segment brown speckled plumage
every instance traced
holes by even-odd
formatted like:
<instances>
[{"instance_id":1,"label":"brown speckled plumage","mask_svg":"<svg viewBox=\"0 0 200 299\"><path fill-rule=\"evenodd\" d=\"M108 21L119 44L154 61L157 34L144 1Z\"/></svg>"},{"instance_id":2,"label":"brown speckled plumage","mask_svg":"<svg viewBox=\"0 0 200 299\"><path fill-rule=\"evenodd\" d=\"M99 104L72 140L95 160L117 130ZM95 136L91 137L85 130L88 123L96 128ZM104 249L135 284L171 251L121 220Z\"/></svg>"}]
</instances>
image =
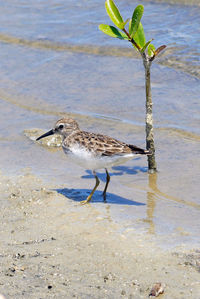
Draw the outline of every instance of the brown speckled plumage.
<instances>
[{"instance_id":1,"label":"brown speckled plumage","mask_svg":"<svg viewBox=\"0 0 200 299\"><path fill-rule=\"evenodd\" d=\"M121 142L113 138L101 134L97 134L79 130L72 133L67 137L64 139L63 144L65 147L70 149L70 147L75 146L79 146L83 147L94 154L95 155L109 156L116 155L131 154L129 153L140 154L145 154L148 152L144 150L133 145L129 145L123 142Z\"/></svg>"}]
</instances>

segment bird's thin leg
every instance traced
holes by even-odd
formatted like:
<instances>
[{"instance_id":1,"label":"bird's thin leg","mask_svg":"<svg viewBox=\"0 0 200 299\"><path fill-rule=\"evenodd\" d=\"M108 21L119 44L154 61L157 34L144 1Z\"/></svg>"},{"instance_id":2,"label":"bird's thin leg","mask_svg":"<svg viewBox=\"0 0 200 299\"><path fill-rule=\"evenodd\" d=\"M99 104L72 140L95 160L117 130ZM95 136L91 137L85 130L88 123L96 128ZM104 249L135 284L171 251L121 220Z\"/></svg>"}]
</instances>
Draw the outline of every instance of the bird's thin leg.
<instances>
[{"instance_id":1,"label":"bird's thin leg","mask_svg":"<svg viewBox=\"0 0 200 299\"><path fill-rule=\"evenodd\" d=\"M95 175L96 183L93 189L90 194L87 198L86 200L81 201L81 204L85 204L91 201L91 199L94 193L98 186L99 186L100 182L97 176L95 171L93 171L94 177Z\"/></svg>"},{"instance_id":2,"label":"bird's thin leg","mask_svg":"<svg viewBox=\"0 0 200 299\"><path fill-rule=\"evenodd\" d=\"M106 184L103 192L104 202L106 202L106 193L108 185L110 181L110 176L107 170L108 169L105 169L107 177L106 175Z\"/></svg>"}]
</instances>

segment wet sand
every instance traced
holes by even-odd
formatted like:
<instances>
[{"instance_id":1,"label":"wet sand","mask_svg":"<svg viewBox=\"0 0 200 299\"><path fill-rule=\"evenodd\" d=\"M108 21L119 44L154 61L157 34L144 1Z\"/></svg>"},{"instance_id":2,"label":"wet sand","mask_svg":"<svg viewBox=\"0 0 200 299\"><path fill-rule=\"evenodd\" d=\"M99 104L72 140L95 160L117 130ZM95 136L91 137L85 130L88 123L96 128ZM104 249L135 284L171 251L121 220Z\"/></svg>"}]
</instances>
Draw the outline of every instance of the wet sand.
<instances>
[{"instance_id":1,"label":"wet sand","mask_svg":"<svg viewBox=\"0 0 200 299\"><path fill-rule=\"evenodd\" d=\"M164 250L160 248L158 243L152 241L151 235L140 234L135 230L125 233L119 231L120 227L109 215L109 206L105 207L108 211L107 216L97 208L102 203L94 203L83 206L79 203L69 199L54 190L59 186L47 185L32 174L27 173L21 176L9 178L1 175L0 193L1 197L1 211L2 215L0 253L1 266L0 291L8 298L138 298L147 298L153 284L160 281L164 286L164 294L160 298L199 298L200 292L200 282L199 278L200 264L200 252L194 249L189 251L181 247L171 250Z\"/></svg>"}]
</instances>

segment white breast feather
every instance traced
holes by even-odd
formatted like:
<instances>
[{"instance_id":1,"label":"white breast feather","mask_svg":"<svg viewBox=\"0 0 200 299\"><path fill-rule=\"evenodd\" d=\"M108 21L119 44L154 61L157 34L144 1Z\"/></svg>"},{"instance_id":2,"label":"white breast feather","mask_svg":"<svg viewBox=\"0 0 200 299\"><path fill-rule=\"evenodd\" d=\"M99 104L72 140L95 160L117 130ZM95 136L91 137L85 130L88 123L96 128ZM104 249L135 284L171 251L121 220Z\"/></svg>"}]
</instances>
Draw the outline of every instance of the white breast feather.
<instances>
[{"instance_id":1,"label":"white breast feather","mask_svg":"<svg viewBox=\"0 0 200 299\"><path fill-rule=\"evenodd\" d=\"M133 158L135 155L131 153L129 154L122 155L108 156L97 156L90 152L85 148L84 147L80 147L77 145L73 145L73 146L69 148L69 149L63 146L63 148L64 152L68 155L73 162L87 169L95 170L104 168L108 168L113 166L120 165Z\"/></svg>"}]
</instances>

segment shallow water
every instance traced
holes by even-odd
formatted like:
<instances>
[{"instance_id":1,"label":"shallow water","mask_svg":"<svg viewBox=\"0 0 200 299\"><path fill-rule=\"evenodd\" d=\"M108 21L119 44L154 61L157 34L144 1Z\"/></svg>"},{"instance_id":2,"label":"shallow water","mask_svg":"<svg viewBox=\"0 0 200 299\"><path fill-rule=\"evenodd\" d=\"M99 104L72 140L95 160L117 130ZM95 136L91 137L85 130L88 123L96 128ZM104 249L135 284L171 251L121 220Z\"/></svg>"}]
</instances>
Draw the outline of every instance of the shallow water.
<instances>
[{"instance_id":1,"label":"shallow water","mask_svg":"<svg viewBox=\"0 0 200 299\"><path fill-rule=\"evenodd\" d=\"M102 23L111 23L105 11L104 4L99 0L78 2L70 1L31 1L27 2L20 1L14 1L0 2L0 41L5 42L28 45L32 47L47 48L61 50L69 49L80 52L108 55L129 56L135 55L129 43L106 36L98 30L98 25ZM198 45L200 40L199 35L200 9L198 0L194 1L195 5L180 5L181 0L177 0L172 3L163 3L144 1L145 11L143 18L143 25L147 33L146 39L154 38L156 47L166 43L167 49L164 55L160 59L160 63L181 69L198 77L200 76L199 67L199 63L200 51ZM134 8L138 2L130 0L118 1L118 5L122 14L126 20L131 15ZM118 52L114 47L119 47Z\"/></svg>"},{"instance_id":2,"label":"shallow water","mask_svg":"<svg viewBox=\"0 0 200 299\"><path fill-rule=\"evenodd\" d=\"M109 22L101 1L84 1L80 3L56 1L32 1L26 2L12 1L5 5L0 1L1 27L0 33L1 49L0 83L1 133L0 157L1 169L4 173L11 175L21 174L24 168L43 178L50 184L55 184L58 191L73 200L84 199L93 186L94 180L91 172L74 165L60 150L43 148L29 139L24 134L24 129L41 128L47 131L61 115L69 115L77 119L83 129L103 133L140 146L145 147L144 110L144 95L143 67L140 60L132 57L132 49L121 41L104 36L97 28L97 24ZM173 246L179 244L195 244L199 242L198 234L200 229L199 214L200 210L199 173L200 162L199 153L200 136L199 97L200 92L199 71L199 49L194 49L200 40L198 35L200 7L186 6L145 2L144 26L148 29L148 38L155 37L155 45L168 44L167 51L157 61L165 65L154 63L152 70L152 89L154 105L154 115L156 150L156 155L159 171L157 176L148 176L146 158L140 158L109 170L112 177L108 192L108 204L103 205L100 191L96 192L94 200L96 206L114 221L121 223L121 233L131 233L133 229L151 234L153 238L159 238L164 246ZM119 1L119 5L124 15L128 15L129 1ZM101 191L105 182L105 175L100 171ZM148 22L150 15L154 21Z\"/></svg>"}]
</instances>

